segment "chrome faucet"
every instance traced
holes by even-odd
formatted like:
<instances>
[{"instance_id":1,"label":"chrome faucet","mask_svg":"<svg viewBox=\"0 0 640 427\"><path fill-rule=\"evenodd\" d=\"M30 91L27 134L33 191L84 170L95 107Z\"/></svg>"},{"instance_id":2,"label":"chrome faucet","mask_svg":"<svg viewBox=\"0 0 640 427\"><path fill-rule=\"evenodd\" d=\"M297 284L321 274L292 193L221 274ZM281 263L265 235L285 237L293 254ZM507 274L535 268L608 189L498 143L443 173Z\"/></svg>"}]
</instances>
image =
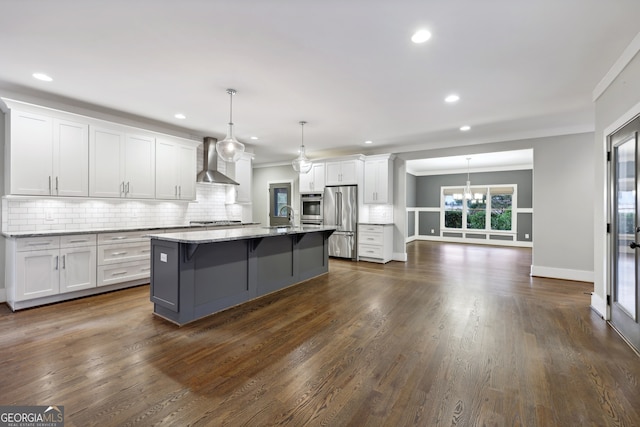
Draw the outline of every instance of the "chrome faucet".
<instances>
[{"instance_id":1,"label":"chrome faucet","mask_svg":"<svg viewBox=\"0 0 640 427\"><path fill-rule=\"evenodd\" d=\"M283 205L285 206L282 206L279 212L279 214L282 214L283 210L284 210L288 209L289 211L288 219L291 227L294 227L294 211L292 207L288 205Z\"/></svg>"}]
</instances>

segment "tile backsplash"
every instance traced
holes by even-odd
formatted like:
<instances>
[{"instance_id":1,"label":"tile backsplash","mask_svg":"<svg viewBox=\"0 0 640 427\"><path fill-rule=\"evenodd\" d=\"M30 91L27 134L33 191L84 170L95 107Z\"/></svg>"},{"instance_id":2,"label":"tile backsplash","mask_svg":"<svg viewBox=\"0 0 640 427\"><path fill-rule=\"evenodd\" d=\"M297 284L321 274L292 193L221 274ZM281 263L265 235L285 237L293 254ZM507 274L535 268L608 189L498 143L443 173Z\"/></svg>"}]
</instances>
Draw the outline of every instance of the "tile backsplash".
<instances>
[{"instance_id":1,"label":"tile backsplash","mask_svg":"<svg viewBox=\"0 0 640 427\"><path fill-rule=\"evenodd\" d=\"M2 232L24 232L50 230L74 230L135 227L142 226L163 226L186 225L193 220L251 220L251 206L229 203L232 188L228 186L207 184L196 184L196 202L154 201L112 199L88 199L58 198L2 197Z\"/></svg>"}]
</instances>

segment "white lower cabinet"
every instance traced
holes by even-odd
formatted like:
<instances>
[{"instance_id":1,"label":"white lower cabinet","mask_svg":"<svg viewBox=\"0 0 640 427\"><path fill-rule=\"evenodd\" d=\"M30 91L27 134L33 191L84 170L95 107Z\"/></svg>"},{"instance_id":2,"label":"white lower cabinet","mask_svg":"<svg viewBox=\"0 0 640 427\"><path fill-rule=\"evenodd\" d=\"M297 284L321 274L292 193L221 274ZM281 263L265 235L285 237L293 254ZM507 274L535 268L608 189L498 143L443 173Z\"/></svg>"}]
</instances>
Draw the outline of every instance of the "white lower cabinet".
<instances>
[{"instance_id":1,"label":"white lower cabinet","mask_svg":"<svg viewBox=\"0 0 640 427\"><path fill-rule=\"evenodd\" d=\"M359 260L372 262L385 263L391 261L393 254L393 224L376 225L370 224L359 224L358 229L358 256Z\"/></svg>"},{"instance_id":2,"label":"white lower cabinet","mask_svg":"<svg viewBox=\"0 0 640 427\"><path fill-rule=\"evenodd\" d=\"M98 253L97 286L105 286L125 282L150 279L150 243L148 238L144 237L149 231L142 231L110 233L102 233L98 235Z\"/></svg>"},{"instance_id":3,"label":"white lower cabinet","mask_svg":"<svg viewBox=\"0 0 640 427\"><path fill-rule=\"evenodd\" d=\"M20 252L16 253L16 269L15 300L20 301L58 294L60 290L60 282L58 266L59 253L59 249L47 249L45 250L39 250Z\"/></svg>"},{"instance_id":4,"label":"white lower cabinet","mask_svg":"<svg viewBox=\"0 0 640 427\"><path fill-rule=\"evenodd\" d=\"M94 245L89 247L78 247L62 249L59 261L60 275L60 293L69 292L96 287L96 249L94 240Z\"/></svg>"},{"instance_id":5,"label":"white lower cabinet","mask_svg":"<svg viewBox=\"0 0 640 427\"><path fill-rule=\"evenodd\" d=\"M83 289L96 287L96 241L95 234L89 235L21 238L15 241L8 258L15 261L8 264L9 276L8 284L9 293L8 298L10 303L51 296Z\"/></svg>"},{"instance_id":6,"label":"white lower cabinet","mask_svg":"<svg viewBox=\"0 0 640 427\"><path fill-rule=\"evenodd\" d=\"M150 278L150 240L144 236L150 231L142 230L129 232L11 238L6 240L6 274L5 279L8 305L14 310L35 306L98 293L106 291L100 287L114 285L109 290L144 284Z\"/></svg>"},{"instance_id":7,"label":"white lower cabinet","mask_svg":"<svg viewBox=\"0 0 640 427\"><path fill-rule=\"evenodd\" d=\"M150 276L150 260L143 261L129 262L98 266L97 277L98 286L103 286L141 279L148 279Z\"/></svg>"}]
</instances>

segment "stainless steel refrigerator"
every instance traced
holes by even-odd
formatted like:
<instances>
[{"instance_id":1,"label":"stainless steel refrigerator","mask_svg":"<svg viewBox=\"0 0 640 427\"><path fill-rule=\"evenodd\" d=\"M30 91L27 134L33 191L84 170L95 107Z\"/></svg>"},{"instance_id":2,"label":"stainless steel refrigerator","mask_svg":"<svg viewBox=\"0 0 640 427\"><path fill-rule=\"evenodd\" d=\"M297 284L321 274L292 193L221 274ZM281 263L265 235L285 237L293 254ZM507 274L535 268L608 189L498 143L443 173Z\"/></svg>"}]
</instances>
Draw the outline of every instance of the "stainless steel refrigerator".
<instances>
[{"instance_id":1,"label":"stainless steel refrigerator","mask_svg":"<svg viewBox=\"0 0 640 427\"><path fill-rule=\"evenodd\" d=\"M323 202L324 206L323 213L323 219L325 225L337 227L337 230L329 237L328 244L329 256L336 257L355 259L357 258L357 235L356 231L358 216L358 209L357 186L352 185L350 186L331 186L325 187Z\"/></svg>"}]
</instances>

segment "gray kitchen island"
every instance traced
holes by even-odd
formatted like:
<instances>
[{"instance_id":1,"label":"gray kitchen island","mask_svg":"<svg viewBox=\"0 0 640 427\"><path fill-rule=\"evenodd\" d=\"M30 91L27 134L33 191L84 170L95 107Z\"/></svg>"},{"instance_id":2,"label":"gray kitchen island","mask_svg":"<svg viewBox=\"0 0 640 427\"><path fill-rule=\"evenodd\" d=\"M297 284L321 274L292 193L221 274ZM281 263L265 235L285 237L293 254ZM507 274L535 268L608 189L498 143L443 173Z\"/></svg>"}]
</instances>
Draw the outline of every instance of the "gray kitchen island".
<instances>
[{"instance_id":1,"label":"gray kitchen island","mask_svg":"<svg viewBox=\"0 0 640 427\"><path fill-rule=\"evenodd\" d=\"M159 234L151 234L151 283L150 298L154 305L154 313L179 325L184 324L328 272L328 237L335 231L335 227L311 226L295 227L255 227Z\"/></svg>"}]
</instances>

